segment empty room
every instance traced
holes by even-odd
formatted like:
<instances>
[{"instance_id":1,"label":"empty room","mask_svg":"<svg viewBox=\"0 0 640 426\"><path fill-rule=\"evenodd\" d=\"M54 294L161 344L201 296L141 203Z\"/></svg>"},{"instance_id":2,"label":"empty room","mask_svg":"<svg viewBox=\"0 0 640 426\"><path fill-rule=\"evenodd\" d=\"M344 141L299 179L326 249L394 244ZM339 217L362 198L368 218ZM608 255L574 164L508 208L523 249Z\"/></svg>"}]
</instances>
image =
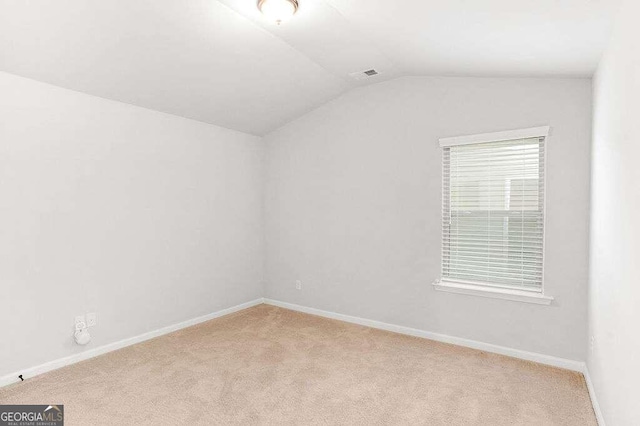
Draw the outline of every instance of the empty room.
<instances>
[{"instance_id":1,"label":"empty room","mask_svg":"<svg viewBox=\"0 0 640 426\"><path fill-rule=\"evenodd\" d=\"M125 425L225 425L640 426L640 166L640 51L640 1L627 0L0 0L0 426Z\"/></svg>"}]
</instances>

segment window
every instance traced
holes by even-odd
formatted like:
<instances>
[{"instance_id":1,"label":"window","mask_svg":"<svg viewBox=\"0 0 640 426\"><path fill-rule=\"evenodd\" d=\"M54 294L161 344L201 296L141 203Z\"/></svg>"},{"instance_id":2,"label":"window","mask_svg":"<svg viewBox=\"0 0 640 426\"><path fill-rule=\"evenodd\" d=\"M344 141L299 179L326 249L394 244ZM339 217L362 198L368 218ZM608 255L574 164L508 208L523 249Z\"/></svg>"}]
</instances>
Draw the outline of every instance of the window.
<instances>
[{"instance_id":1,"label":"window","mask_svg":"<svg viewBox=\"0 0 640 426\"><path fill-rule=\"evenodd\" d=\"M543 296L544 207L545 143L548 131L547 127L490 134L441 139L443 166L442 280L437 285L438 289L484 295L488 294L503 298L544 303L550 302L551 298Z\"/></svg>"}]
</instances>

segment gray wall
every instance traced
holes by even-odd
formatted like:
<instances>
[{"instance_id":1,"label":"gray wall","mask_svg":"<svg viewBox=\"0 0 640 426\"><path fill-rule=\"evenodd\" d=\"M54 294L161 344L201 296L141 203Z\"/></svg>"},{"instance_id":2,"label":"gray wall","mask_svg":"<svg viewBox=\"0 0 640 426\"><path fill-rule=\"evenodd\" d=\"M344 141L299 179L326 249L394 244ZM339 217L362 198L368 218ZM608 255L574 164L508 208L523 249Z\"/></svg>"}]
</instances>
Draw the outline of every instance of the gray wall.
<instances>
[{"instance_id":1,"label":"gray wall","mask_svg":"<svg viewBox=\"0 0 640 426\"><path fill-rule=\"evenodd\" d=\"M640 4L636 1L625 1L619 15L613 36L594 79L594 124L592 182L591 250L589 305L590 333L593 338L593 344L588 357L588 367L606 423L610 426L627 426L640 425L640 389L638 385L640 370L638 359L640 352L640 207L640 72L639 30L637 19L640 14Z\"/></svg>"},{"instance_id":2,"label":"gray wall","mask_svg":"<svg viewBox=\"0 0 640 426\"><path fill-rule=\"evenodd\" d=\"M265 212L267 251L267 275L266 296L274 299L385 322L575 360L586 359L589 190L591 122L591 80L532 79L404 78L352 91L267 136ZM437 138L538 126L552 125L552 135L548 141L545 289L556 300L551 307L437 292L430 285L439 276L441 233L441 155ZM303 282L303 290L294 289L298 279Z\"/></svg>"},{"instance_id":3,"label":"gray wall","mask_svg":"<svg viewBox=\"0 0 640 426\"><path fill-rule=\"evenodd\" d=\"M0 376L85 350L72 342L74 316L96 311L99 324L90 330L94 338L89 348L103 345L261 297L263 265L262 182L263 147L259 138L185 119L66 90L0 72Z\"/></svg>"},{"instance_id":4,"label":"gray wall","mask_svg":"<svg viewBox=\"0 0 640 426\"><path fill-rule=\"evenodd\" d=\"M266 295L275 299L449 335L577 360L586 359L587 252L591 86L590 80L435 78L406 78L352 91L278 130L263 140L217 127L73 92L0 72L0 295L0 334L11 349L0 351L0 376L85 350L72 343L73 316L89 312L98 313L98 326L92 329L94 348ZM557 299L551 307L435 292L431 284L439 275L441 164L439 137L551 124L554 132L548 143L548 196L546 291ZM294 290L297 279L303 281L303 290Z\"/></svg>"}]
</instances>

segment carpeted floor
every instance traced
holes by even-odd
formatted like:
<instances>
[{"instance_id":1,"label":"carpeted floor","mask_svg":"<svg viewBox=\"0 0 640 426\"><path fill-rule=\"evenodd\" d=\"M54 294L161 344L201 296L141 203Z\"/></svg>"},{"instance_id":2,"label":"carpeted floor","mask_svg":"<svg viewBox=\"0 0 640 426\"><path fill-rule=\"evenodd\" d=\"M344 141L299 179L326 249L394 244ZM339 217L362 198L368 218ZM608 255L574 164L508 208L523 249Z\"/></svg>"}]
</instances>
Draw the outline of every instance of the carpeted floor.
<instances>
[{"instance_id":1,"label":"carpeted floor","mask_svg":"<svg viewBox=\"0 0 640 426\"><path fill-rule=\"evenodd\" d=\"M257 424L280 425L509 425L597 425L583 377L579 374L493 354L377 330L264 305L255 307L39 376L21 383L0 389L0 404L65 404L65 425L248 425Z\"/></svg>"}]
</instances>

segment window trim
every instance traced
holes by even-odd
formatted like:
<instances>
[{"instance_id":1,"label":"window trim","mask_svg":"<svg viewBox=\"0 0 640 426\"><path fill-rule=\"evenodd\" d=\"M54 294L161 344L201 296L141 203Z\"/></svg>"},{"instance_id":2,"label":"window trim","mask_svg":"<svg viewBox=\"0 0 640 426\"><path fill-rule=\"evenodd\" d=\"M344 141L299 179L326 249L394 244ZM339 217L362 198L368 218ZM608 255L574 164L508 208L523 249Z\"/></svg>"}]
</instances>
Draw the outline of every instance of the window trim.
<instances>
[{"instance_id":1,"label":"window trim","mask_svg":"<svg viewBox=\"0 0 640 426\"><path fill-rule=\"evenodd\" d=\"M489 133L452 137L440 138L439 141L440 147L445 147L475 144L506 141L539 137L548 137L550 133L550 126L539 127L513 130Z\"/></svg>"},{"instance_id":2,"label":"window trim","mask_svg":"<svg viewBox=\"0 0 640 426\"><path fill-rule=\"evenodd\" d=\"M555 298L545 294L545 283L544 279L546 247L547 191L546 167L547 163L547 148L544 152L545 176L544 183L542 253L542 282L540 291L531 291L502 287L498 285L460 281L448 278L440 278L433 283L434 289L438 291L515 301L545 305L550 305ZM514 140L540 137L544 137L546 147L551 130L550 126L537 127L463 136L440 138L439 143L440 147L447 147ZM444 186L442 196L444 201ZM444 180L444 170L442 176Z\"/></svg>"},{"instance_id":3,"label":"window trim","mask_svg":"<svg viewBox=\"0 0 640 426\"><path fill-rule=\"evenodd\" d=\"M445 292L469 295L530 303L542 305L550 305L555 298L545 295L544 292L538 292L522 290L517 290L508 288L491 286L492 285L480 284L464 283L451 280L438 280L433 283L435 290Z\"/></svg>"}]
</instances>

